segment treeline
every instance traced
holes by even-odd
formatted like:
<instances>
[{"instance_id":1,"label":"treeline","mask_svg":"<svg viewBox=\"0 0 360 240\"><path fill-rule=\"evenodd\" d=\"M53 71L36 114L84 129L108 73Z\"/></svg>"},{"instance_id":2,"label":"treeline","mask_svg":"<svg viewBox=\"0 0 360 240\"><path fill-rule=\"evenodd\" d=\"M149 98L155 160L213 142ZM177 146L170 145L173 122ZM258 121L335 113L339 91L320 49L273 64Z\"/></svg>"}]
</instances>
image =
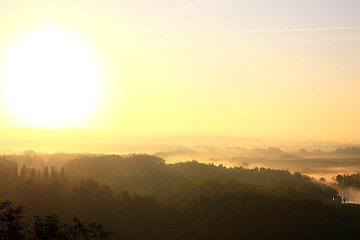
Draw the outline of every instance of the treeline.
<instances>
[{"instance_id":1,"label":"treeline","mask_svg":"<svg viewBox=\"0 0 360 240\"><path fill-rule=\"evenodd\" d=\"M46 166L52 166L60 169L65 163L77 157L85 155L90 156L94 156L94 154L77 154L61 153L49 154L37 153L32 150L27 150L22 154L0 155L0 161L12 161L17 162L19 166L25 165L31 168L33 167L37 169L41 169L45 167Z\"/></svg>"},{"instance_id":2,"label":"treeline","mask_svg":"<svg viewBox=\"0 0 360 240\"><path fill-rule=\"evenodd\" d=\"M340 187L353 187L359 189L360 189L360 173L356 173L351 175L346 174L342 175L337 175L335 179L337 183Z\"/></svg>"},{"instance_id":3,"label":"treeline","mask_svg":"<svg viewBox=\"0 0 360 240\"><path fill-rule=\"evenodd\" d=\"M257 186L272 187L276 188L280 185L293 187L297 188L301 185L313 185L320 193L325 192L317 188L333 191L321 184L315 184L310 178L299 173L292 174L286 170L277 170L265 168L258 168L250 169L241 167L227 168L221 165L208 164L200 163L194 160L175 164L166 164L164 160L154 156L143 154L137 155L120 156L115 155L88 157L83 156L70 161L65 164L66 171L70 176L93 177L102 183L109 185L116 191L126 190L130 192L135 192L145 194L149 194L156 185L163 184L173 185L178 182L183 182L190 181L197 182L206 179L211 179L215 178L235 182L245 182ZM330 203L337 195L336 191L332 193L326 193L326 197L313 197L322 201L326 198Z\"/></svg>"},{"instance_id":4,"label":"treeline","mask_svg":"<svg viewBox=\"0 0 360 240\"><path fill-rule=\"evenodd\" d=\"M122 192L121 199L122 210L114 208L118 216L111 219L119 224L113 239L147 240L152 239L175 239L259 239L353 239L360 234L360 208L356 205L342 205L324 204L317 201L301 198L282 198L256 193L233 192L221 194L204 194L188 202L185 207L178 207L161 203L148 196L132 195ZM102 226L90 225L85 228L74 219L72 224L62 224L55 215L35 218L33 225L34 231L24 236L33 236L29 239L107 239L110 233L103 230ZM7 236L14 233L13 229L4 233L0 231L0 235ZM17 237L13 238L0 238L1 239L27 239ZM82 236L86 234L90 234L88 238ZM105 205L101 208L110 207Z\"/></svg>"},{"instance_id":5,"label":"treeline","mask_svg":"<svg viewBox=\"0 0 360 240\"><path fill-rule=\"evenodd\" d=\"M34 215L50 216L56 214L59 220L70 226L69 218L74 215L88 222L102 223L106 228L114 232L113 239L263 239L291 239L312 236L320 239L333 236L342 237L360 233L360 210L357 206L341 205L341 200L335 189L316 183L299 173L293 174L287 171L261 168L250 169L240 168L229 168L199 163L195 161L173 164L167 164L160 158L148 155L135 155L123 156L109 155L111 156L79 157L70 161L60 170L54 167L28 168L23 165L19 168L16 162L4 160L0 163L0 201L7 200L26 207L25 222L32 223Z\"/></svg>"},{"instance_id":6,"label":"treeline","mask_svg":"<svg viewBox=\"0 0 360 240\"><path fill-rule=\"evenodd\" d=\"M342 199L336 190L328 186L322 185L312 182L305 183L297 185L286 183L278 184L270 186L263 186L251 184L247 182L239 182L231 180L224 180L217 178L208 178L197 181L186 180L173 183L164 183L155 185L152 189L151 195L167 203L180 205L197 198L202 195L217 194L222 194L238 192L244 193L259 194L276 197L289 198L304 198L311 199L330 204L340 204Z\"/></svg>"},{"instance_id":7,"label":"treeline","mask_svg":"<svg viewBox=\"0 0 360 240\"><path fill-rule=\"evenodd\" d=\"M82 223L81 220L74 216L72 219L72 224L68 224L61 222L56 214L45 216L36 215L33 221L32 228L23 220L24 216L23 215L24 208L20 206L13 207L13 203L6 201L0 203L0 239L3 240L68 240L83 239L92 240L90 239L99 240L104 240L108 239L112 233L111 231L105 231L103 225L94 223Z\"/></svg>"}]
</instances>

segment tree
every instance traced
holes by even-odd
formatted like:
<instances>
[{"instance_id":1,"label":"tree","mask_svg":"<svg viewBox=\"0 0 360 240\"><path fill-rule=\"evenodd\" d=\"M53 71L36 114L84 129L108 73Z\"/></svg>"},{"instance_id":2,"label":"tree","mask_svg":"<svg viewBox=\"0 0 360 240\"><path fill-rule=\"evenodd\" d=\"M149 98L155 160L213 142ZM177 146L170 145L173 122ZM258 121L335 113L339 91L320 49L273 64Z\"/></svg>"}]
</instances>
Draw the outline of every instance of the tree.
<instances>
[{"instance_id":1,"label":"tree","mask_svg":"<svg viewBox=\"0 0 360 240\"><path fill-rule=\"evenodd\" d=\"M35 216L34 225L33 223L34 231L33 235L36 240L53 240L84 239L89 240L93 239L100 240L104 240L108 239L113 233L110 231L105 231L103 225L94 223L82 223L81 220L76 217L72 219L73 223L70 225L61 222L56 214L53 214L45 217L39 216Z\"/></svg>"},{"instance_id":2,"label":"tree","mask_svg":"<svg viewBox=\"0 0 360 240\"><path fill-rule=\"evenodd\" d=\"M62 224L58 218L57 215L53 214L42 218L44 217L38 216L40 215L35 216L33 226L34 232L33 232L35 239L42 240L50 240L55 239L57 240L68 239L67 226L66 224Z\"/></svg>"},{"instance_id":3,"label":"tree","mask_svg":"<svg viewBox=\"0 0 360 240\"><path fill-rule=\"evenodd\" d=\"M26 225L23 221L23 215L22 215L24 208L20 206L16 207L12 207L12 203L8 201L5 201L0 203L0 240L12 240L25 239L28 233L26 230Z\"/></svg>"},{"instance_id":4,"label":"tree","mask_svg":"<svg viewBox=\"0 0 360 240\"><path fill-rule=\"evenodd\" d=\"M43 179L45 182L49 181L49 168L48 167L44 167L43 175Z\"/></svg>"},{"instance_id":5,"label":"tree","mask_svg":"<svg viewBox=\"0 0 360 240\"><path fill-rule=\"evenodd\" d=\"M33 228L32 232L26 229L27 228L27 224L23 222L23 214L24 208L20 206L16 207L13 207L10 201L0 202L0 240L23 240L27 239L36 240L78 240L82 239L87 240L107 240L113 233L110 231L105 231L104 226L100 224L92 223L82 223L77 217L73 217L73 223L69 225L61 222L56 214L52 214L44 217L38 215L34 217Z\"/></svg>"}]
</instances>

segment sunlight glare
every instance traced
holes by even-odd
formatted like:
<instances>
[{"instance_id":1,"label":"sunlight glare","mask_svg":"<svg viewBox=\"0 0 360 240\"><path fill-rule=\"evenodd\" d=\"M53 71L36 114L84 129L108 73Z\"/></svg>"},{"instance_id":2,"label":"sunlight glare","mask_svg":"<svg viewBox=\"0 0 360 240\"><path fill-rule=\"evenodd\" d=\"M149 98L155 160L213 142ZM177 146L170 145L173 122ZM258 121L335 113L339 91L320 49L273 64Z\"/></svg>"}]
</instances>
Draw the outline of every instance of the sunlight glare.
<instances>
[{"instance_id":1,"label":"sunlight glare","mask_svg":"<svg viewBox=\"0 0 360 240\"><path fill-rule=\"evenodd\" d=\"M6 62L3 83L4 95L10 108L19 116L28 121L32 124L39 127L60 127L65 126L85 116L92 108L99 94L100 80L100 75L98 67L94 57L83 42L82 42L73 35L68 34L64 34L49 28L45 30L32 35L19 42L15 47L11 49Z\"/></svg>"}]
</instances>

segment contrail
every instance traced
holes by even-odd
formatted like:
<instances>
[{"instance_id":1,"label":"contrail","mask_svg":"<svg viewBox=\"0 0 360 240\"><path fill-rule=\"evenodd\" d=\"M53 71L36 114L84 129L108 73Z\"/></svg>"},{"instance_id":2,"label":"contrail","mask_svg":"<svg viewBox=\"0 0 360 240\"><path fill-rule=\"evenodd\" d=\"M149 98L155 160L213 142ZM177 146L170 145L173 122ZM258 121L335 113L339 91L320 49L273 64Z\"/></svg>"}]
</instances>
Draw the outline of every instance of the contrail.
<instances>
[{"instance_id":1,"label":"contrail","mask_svg":"<svg viewBox=\"0 0 360 240\"><path fill-rule=\"evenodd\" d=\"M360 39L360 35L353 35L349 36L338 36L318 37L298 38L277 38L257 39L243 39L239 40L219 41L206 41L205 43L216 43L220 42L227 43L235 43L252 42L250 43L257 42L285 42L283 41L292 42L310 41L335 40L345 40ZM184 42L176 42L179 43L186 43L186 41L182 41ZM198 43L203 43L205 42L195 42Z\"/></svg>"},{"instance_id":2,"label":"contrail","mask_svg":"<svg viewBox=\"0 0 360 240\"><path fill-rule=\"evenodd\" d=\"M317 28L305 28L283 29L261 30L247 30L225 31L202 32L175 34L159 36L152 36L155 38L180 37L185 36L195 36L218 35L235 34L258 33L271 33L290 32L294 32L317 31L324 31L341 30L345 30L360 29L360 26L354 26L350 27L339 27ZM80 32L77 34L126 34L147 33L159 33L174 32L178 32L195 31L201 28L180 28L178 29L160 29L138 30L121 31L87 32Z\"/></svg>"},{"instance_id":3,"label":"contrail","mask_svg":"<svg viewBox=\"0 0 360 240\"><path fill-rule=\"evenodd\" d=\"M260 39L262 38L256 39L236 39L224 41L223 40L217 41L186 41L186 40L174 42L155 44L146 44L148 45L159 46L157 45L166 46L203 46L232 45L239 45L243 44L247 45L264 44L278 44L285 43L283 44L296 43L301 43L324 42L332 42L355 41L360 41L360 35L351 35L349 36L335 36L319 37L297 38L272 38ZM116 42L130 39L114 39L112 40L108 40L103 42Z\"/></svg>"},{"instance_id":4,"label":"contrail","mask_svg":"<svg viewBox=\"0 0 360 240\"><path fill-rule=\"evenodd\" d=\"M360 41L360 37L358 38L340 39L308 40L295 40L273 41L249 41L227 42L208 42L186 43L165 44L148 44L152 46L171 47L169 48L187 46L192 47L196 47L209 46L213 47L220 46L229 46L250 45L267 45L288 44L311 43L332 42L341 42L356 41Z\"/></svg>"},{"instance_id":5,"label":"contrail","mask_svg":"<svg viewBox=\"0 0 360 240\"><path fill-rule=\"evenodd\" d=\"M170 32L175 32L192 31L199 30L199 28L181 28L177 29L158 29L142 30L138 30L120 31L116 31L92 32L81 32L87 34L124 34L141 33L153 33Z\"/></svg>"},{"instance_id":6,"label":"contrail","mask_svg":"<svg viewBox=\"0 0 360 240\"><path fill-rule=\"evenodd\" d=\"M236 34L259 33L270 33L293 32L304 32L325 31L348 30L360 29L360 26L354 26L350 27L339 27L317 28L305 28L283 29L261 30L250 30L230 31L226 31L204 32L182 33L176 34L170 34L154 36L147 36L137 37L129 39L121 39L124 40L134 40L143 38L152 39L169 38L197 36L225 35ZM193 28L186 28L182 29L173 29L143 30L123 31L115 32L117 31L111 32L98 32L98 34L116 34L139 33L154 33L184 31L193 31L199 29Z\"/></svg>"},{"instance_id":7,"label":"contrail","mask_svg":"<svg viewBox=\"0 0 360 240\"><path fill-rule=\"evenodd\" d=\"M222 31L210 32L192 33L186 34L168 35L171 36L194 36L213 35L234 34L255 33L267 33L288 32L292 32L313 31L326 31L339 30L343 30L360 29L360 26L355 26L351 27L342 27L322 28L302 28L286 29L282 29L262 30L250 30L230 31Z\"/></svg>"}]
</instances>

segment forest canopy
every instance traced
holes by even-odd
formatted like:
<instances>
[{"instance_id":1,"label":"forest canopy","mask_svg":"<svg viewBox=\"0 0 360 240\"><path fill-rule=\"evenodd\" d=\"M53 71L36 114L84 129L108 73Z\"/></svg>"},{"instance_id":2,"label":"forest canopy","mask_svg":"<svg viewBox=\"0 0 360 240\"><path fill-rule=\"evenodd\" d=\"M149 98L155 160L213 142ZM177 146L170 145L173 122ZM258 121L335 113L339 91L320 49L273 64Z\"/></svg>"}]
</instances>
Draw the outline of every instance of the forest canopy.
<instances>
[{"instance_id":1,"label":"forest canopy","mask_svg":"<svg viewBox=\"0 0 360 240\"><path fill-rule=\"evenodd\" d=\"M219 165L199 163L195 160L173 164L166 164L164 160L155 156L144 154L134 154L125 156L113 155L75 155L59 168L50 165L51 161L46 162L37 155L17 156L0 156L0 190L1 202L6 200L25 207L24 222L28 224L34 221L42 226L47 221L60 224L65 229L72 224L69 220L74 216L87 222L95 222L114 232L113 239L227 239L242 238L249 239L272 238L293 238L293 232L302 232L297 235L298 239L311 234L320 238L360 233L359 206L341 204L342 199L336 190L299 173L265 168L247 168L239 167L229 168ZM37 169L34 165L43 166ZM32 218L38 215L44 217Z\"/></svg>"}]
</instances>

